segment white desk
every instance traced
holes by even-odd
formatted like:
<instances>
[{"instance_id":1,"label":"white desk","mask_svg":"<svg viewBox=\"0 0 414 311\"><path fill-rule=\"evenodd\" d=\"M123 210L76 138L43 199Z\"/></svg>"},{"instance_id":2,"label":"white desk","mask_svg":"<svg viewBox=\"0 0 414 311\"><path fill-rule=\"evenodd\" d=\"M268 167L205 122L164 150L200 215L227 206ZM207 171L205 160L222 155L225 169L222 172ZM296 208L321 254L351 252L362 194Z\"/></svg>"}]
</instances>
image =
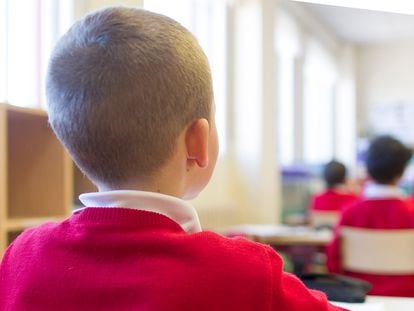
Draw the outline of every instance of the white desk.
<instances>
[{"instance_id":1,"label":"white desk","mask_svg":"<svg viewBox=\"0 0 414 311\"><path fill-rule=\"evenodd\" d=\"M276 246L292 246L296 245L317 246L322 247L327 245L332 240L332 232L328 231L317 231L311 227L299 226L277 225L260 225L246 224L227 228L223 233L228 236L240 235L254 241Z\"/></svg>"},{"instance_id":2,"label":"white desk","mask_svg":"<svg viewBox=\"0 0 414 311\"><path fill-rule=\"evenodd\" d=\"M318 231L313 228L304 226L274 225L252 224L245 224L227 228L221 232L225 236L243 236L253 241L270 245L279 252L283 252L291 261L293 265L293 273L298 274L310 271L316 267L311 267L313 258L318 251L321 252L332 239L333 235L330 230L320 230Z\"/></svg>"},{"instance_id":3,"label":"white desk","mask_svg":"<svg viewBox=\"0 0 414 311\"><path fill-rule=\"evenodd\" d=\"M414 311L414 298L398 297L368 296L365 303L355 303L351 304L349 303L345 303L331 302L334 304L348 309L354 311Z\"/></svg>"}]
</instances>

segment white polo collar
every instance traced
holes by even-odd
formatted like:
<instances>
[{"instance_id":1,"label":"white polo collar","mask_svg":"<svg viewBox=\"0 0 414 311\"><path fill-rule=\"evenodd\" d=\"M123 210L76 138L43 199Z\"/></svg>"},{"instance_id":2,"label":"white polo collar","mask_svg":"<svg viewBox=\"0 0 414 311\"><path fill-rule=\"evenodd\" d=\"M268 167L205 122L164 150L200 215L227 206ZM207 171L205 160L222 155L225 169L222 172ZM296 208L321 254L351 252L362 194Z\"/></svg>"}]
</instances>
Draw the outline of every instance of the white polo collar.
<instances>
[{"instance_id":1,"label":"white polo collar","mask_svg":"<svg viewBox=\"0 0 414 311\"><path fill-rule=\"evenodd\" d=\"M130 190L115 190L113 191L95 192L82 194L78 197L85 207L75 210L74 214L86 208L101 207L113 208L122 207L153 212L163 215L178 223L186 233L192 233L199 232L202 230L197 213L193 206L184 200L171 196L158 193Z\"/></svg>"},{"instance_id":2,"label":"white polo collar","mask_svg":"<svg viewBox=\"0 0 414 311\"><path fill-rule=\"evenodd\" d=\"M404 198L404 194L401 189L396 186L390 185L386 185L374 183L369 183L365 188L363 192L363 196L368 199L375 199L396 198Z\"/></svg>"}]
</instances>

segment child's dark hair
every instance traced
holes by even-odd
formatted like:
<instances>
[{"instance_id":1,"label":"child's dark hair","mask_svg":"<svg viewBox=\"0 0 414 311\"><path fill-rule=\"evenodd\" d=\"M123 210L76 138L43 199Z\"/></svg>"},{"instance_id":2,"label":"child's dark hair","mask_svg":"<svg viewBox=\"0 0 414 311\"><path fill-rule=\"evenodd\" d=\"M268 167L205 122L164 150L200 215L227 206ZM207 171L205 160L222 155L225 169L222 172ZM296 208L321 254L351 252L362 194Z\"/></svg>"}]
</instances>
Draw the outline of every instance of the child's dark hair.
<instances>
[{"instance_id":1,"label":"child's dark hair","mask_svg":"<svg viewBox=\"0 0 414 311\"><path fill-rule=\"evenodd\" d=\"M345 182L346 176L346 169L345 165L337 161L333 160L331 161L325 165L323 172L323 176L326 183L327 188L332 188L339 184L341 184Z\"/></svg>"},{"instance_id":2,"label":"child's dark hair","mask_svg":"<svg viewBox=\"0 0 414 311\"><path fill-rule=\"evenodd\" d=\"M366 160L366 164L369 175L378 183L383 184L388 184L392 182L397 178L401 177L412 155L412 150L408 148L396 139L387 135L380 136L373 139L368 150Z\"/></svg>"}]
</instances>

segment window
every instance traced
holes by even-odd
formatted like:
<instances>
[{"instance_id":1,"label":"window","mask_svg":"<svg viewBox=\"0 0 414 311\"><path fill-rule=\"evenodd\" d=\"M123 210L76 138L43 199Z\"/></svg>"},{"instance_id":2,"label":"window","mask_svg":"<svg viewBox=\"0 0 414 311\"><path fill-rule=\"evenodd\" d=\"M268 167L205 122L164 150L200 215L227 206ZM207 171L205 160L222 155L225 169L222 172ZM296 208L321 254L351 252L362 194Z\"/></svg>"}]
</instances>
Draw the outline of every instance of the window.
<instances>
[{"instance_id":1,"label":"window","mask_svg":"<svg viewBox=\"0 0 414 311\"><path fill-rule=\"evenodd\" d=\"M7 89L7 65L6 67L7 62L6 55L7 55L6 44L6 29L7 21L6 4L6 0L0 0L0 102L5 102L7 97L6 91Z\"/></svg>"},{"instance_id":2,"label":"window","mask_svg":"<svg viewBox=\"0 0 414 311\"><path fill-rule=\"evenodd\" d=\"M337 152L335 141L337 136L342 133L337 133L338 127L335 123L337 111L336 103L338 79L338 71L337 67L338 61L335 56L320 37L315 22L304 25L299 18L288 10L282 10L279 15L276 31L276 53L278 60L278 113L277 117L278 127L278 149L280 164L286 166L302 163L316 165L324 163L332 159ZM349 126L339 130L349 131Z\"/></svg>"},{"instance_id":3,"label":"window","mask_svg":"<svg viewBox=\"0 0 414 311\"><path fill-rule=\"evenodd\" d=\"M334 125L335 72L335 68L330 56L316 41L309 41L304 67L304 105L303 109L304 121L304 162L311 164L318 164L327 162L332 159L334 152Z\"/></svg>"},{"instance_id":4,"label":"window","mask_svg":"<svg viewBox=\"0 0 414 311\"><path fill-rule=\"evenodd\" d=\"M294 116L296 112L295 102L295 61L297 58L300 50L299 35L299 31L294 21L286 12L282 11L278 17L278 22L276 28L276 56L278 60L277 66L278 80L278 102L279 102L277 115L278 137L278 151L280 164L284 166L293 164L297 156L295 150L295 144L297 131L295 129L295 122L302 122Z\"/></svg>"},{"instance_id":5,"label":"window","mask_svg":"<svg viewBox=\"0 0 414 311\"><path fill-rule=\"evenodd\" d=\"M2 69L0 75L0 99L14 105L33 107L44 106L44 77L50 52L56 40L69 26L72 21L72 2L64 0L0 0L0 41L0 64Z\"/></svg>"}]
</instances>

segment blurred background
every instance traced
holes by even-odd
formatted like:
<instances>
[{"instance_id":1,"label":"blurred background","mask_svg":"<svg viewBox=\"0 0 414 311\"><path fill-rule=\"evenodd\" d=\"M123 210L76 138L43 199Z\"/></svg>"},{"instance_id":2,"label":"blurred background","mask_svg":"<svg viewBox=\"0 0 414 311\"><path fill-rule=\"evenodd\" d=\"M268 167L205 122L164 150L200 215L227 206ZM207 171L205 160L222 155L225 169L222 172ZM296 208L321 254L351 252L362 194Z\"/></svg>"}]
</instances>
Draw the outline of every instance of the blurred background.
<instances>
[{"instance_id":1,"label":"blurred background","mask_svg":"<svg viewBox=\"0 0 414 311\"><path fill-rule=\"evenodd\" d=\"M50 52L55 42L75 20L93 10L107 6L120 4L142 8L168 15L180 22L194 33L207 54L212 67L220 142L220 155L216 170L210 184L194 203L204 228L218 228L241 223L298 223L303 222L310 196L324 187L319 174L323 165L334 158L346 164L349 170L351 180L357 189L366 176L363 161L368 140L375 135L386 133L397 137L410 146L414 145L414 33L414 6L413 1L351 1L231 0L133 0L125 1L105 0L0 0L0 102L27 107L46 108L44 93L44 77ZM401 185L408 194L412 192L414 176L414 163L408 168Z\"/></svg>"}]
</instances>

